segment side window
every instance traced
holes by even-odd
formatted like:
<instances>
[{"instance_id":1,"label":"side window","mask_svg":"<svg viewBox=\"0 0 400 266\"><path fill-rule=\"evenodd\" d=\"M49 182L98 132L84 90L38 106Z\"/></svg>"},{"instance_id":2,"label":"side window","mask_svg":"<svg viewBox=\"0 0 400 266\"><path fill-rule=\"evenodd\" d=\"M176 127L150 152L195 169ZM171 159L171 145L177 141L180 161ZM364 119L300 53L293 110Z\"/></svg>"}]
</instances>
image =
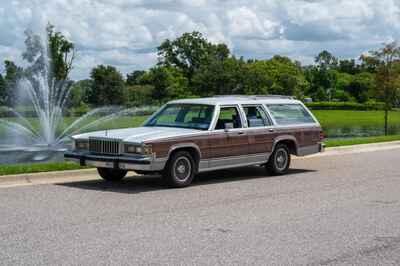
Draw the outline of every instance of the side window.
<instances>
[{"instance_id":1,"label":"side window","mask_svg":"<svg viewBox=\"0 0 400 266\"><path fill-rule=\"evenodd\" d=\"M235 107L221 107L220 109L220 113L218 119L215 129L224 129L226 123L231 123L233 124L233 128L241 128L242 126L239 112L237 108Z\"/></svg>"},{"instance_id":2,"label":"side window","mask_svg":"<svg viewBox=\"0 0 400 266\"><path fill-rule=\"evenodd\" d=\"M299 124L310 123L315 123L315 122L311 115L306 111L304 107L299 104L272 104L267 106L271 114L277 123L281 125Z\"/></svg>"},{"instance_id":3,"label":"side window","mask_svg":"<svg viewBox=\"0 0 400 266\"><path fill-rule=\"evenodd\" d=\"M243 106L244 111L245 111L248 127L257 127L270 126L271 124L266 114L262 108L261 106Z\"/></svg>"}]
</instances>

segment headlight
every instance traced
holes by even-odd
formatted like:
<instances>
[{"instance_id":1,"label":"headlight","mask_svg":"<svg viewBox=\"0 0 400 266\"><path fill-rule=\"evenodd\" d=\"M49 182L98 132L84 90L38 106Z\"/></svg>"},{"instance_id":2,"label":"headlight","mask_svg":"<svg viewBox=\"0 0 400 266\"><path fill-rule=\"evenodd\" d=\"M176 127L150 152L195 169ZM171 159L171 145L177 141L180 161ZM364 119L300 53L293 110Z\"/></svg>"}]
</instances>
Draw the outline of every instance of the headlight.
<instances>
[{"instance_id":1,"label":"headlight","mask_svg":"<svg viewBox=\"0 0 400 266\"><path fill-rule=\"evenodd\" d=\"M89 141L87 140L75 140L74 143L74 150L89 150Z\"/></svg>"},{"instance_id":2,"label":"headlight","mask_svg":"<svg viewBox=\"0 0 400 266\"><path fill-rule=\"evenodd\" d=\"M125 153L138 154L147 155L151 155L152 153L152 149L151 145L145 145L129 144L125 144L124 147Z\"/></svg>"}]
</instances>

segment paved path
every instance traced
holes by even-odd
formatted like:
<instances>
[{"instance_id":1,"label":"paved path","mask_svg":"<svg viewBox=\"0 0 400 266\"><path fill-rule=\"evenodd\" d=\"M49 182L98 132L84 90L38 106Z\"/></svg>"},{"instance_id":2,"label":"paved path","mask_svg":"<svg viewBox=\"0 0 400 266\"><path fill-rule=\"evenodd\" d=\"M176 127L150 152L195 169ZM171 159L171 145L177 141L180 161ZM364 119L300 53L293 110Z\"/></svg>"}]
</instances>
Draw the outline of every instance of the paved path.
<instances>
[{"instance_id":1,"label":"paved path","mask_svg":"<svg viewBox=\"0 0 400 266\"><path fill-rule=\"evenodd\" d=\"M394 148L385 150L315 157L293 161L293 169L289 175L277 177L266 176L262 169L253 167L202 174L192 187L181 189L165 189L159 178L131 177L118 184L110 184L99 180L79 181L70 183L0 188L0 265L36 264L113 265L130 264L209 265L222 264L239 265L252 264L371 265L400 265L400 149Z\"/></svg>"}]
</instances>

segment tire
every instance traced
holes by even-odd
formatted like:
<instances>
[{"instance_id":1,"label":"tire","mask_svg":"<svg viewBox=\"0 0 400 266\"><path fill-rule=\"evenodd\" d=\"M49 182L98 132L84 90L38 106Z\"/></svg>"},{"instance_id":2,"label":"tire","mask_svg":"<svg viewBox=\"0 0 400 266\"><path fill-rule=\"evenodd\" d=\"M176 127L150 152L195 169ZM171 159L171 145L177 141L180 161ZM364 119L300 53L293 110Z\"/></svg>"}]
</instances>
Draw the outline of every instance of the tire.
<instances>
[{"instance_id":1,"label":"tire","mask_svg":"<svg viewBox=\"0 0 400 266\"><path fill-rule=\"evenodd\" d=\"M179 188L186 187L190 185L193 179L197 169L195 161L190 153L186 151L178 151L173 153L167 163L165 168L163 172L163 176L168 185L172 187Z\"/></svg>"},{"instance_id":2,"label":"tire","mask_svg":"<svg viewBox=\"0 0 400 266\"><path fill-rule=\"evenodd\" d=\"M269 173L273 175L282 175L287 173L290 166L290 163L291 159L289 150L287 146L287 145L278 143L275 148L268 161L266 165L266 168Z\"/></svg>"},{"instance_id":3,"label":"tire","mask_svg":"<svg viewBox=\"0 0 400 266\"><path fill-rule=\"evenodd\" d=\"M114 182L119 181L125 177L127 173L127 171L125 170L116 169L106 168L97 168L97 170L100 176L105 180Z\"/></svg>"}]
</instances>

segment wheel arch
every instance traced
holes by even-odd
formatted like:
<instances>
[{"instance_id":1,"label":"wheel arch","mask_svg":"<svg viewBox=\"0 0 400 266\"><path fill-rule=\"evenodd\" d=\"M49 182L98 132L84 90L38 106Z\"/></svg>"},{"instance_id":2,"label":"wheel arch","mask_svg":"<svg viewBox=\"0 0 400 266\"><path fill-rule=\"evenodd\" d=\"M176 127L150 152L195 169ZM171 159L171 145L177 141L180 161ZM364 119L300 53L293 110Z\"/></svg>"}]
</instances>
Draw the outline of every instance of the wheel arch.
<instances>
[{"instance_id":1,"label":"wheel arch","mask_svg":"<svg viewBox=\"0 0 400 266\"><path fill-rule=\"evenodd\" d=\"M171 147L168 153L168 161L170 157L171 159L171 155L176 152L179 151L187 151L191 154L197 165L199 164L201 157L201 152L199 146L194 143L182 143L180 144L171 146Z\"/></svg>"},{"instance_id":2,"label":"wheel arch","mask_svg":"<svg viewBox=\"0 0 400 266\"><path fill-rule=\"evenodd\" d=\"M274 139L272 150L273 152L275 149L276 145L283 143L284 144L289 148L289 153L295 155L299 154L298 153L298 146L297 139L292 135L283 135Z\"/></svg>"}]
</instances>

